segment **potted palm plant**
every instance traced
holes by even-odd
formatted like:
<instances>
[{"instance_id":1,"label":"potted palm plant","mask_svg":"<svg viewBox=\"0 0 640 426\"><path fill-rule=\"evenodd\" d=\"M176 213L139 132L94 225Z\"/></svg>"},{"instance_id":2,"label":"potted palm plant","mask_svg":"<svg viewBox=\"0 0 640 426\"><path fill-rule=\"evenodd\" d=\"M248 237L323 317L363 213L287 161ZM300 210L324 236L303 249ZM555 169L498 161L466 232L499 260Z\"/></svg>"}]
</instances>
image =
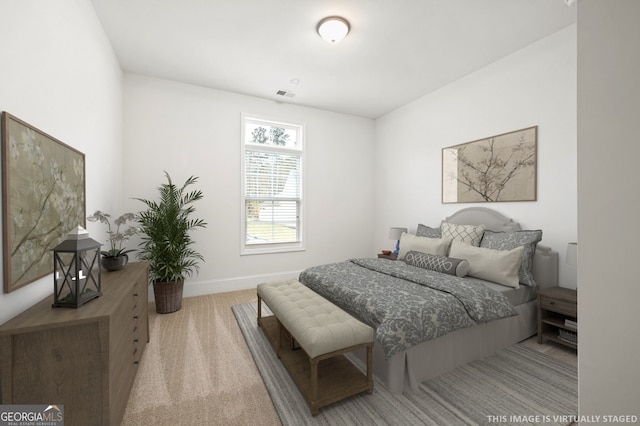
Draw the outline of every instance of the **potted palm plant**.
<instances>
[{"instance_id":1,"label":"potted palm plant","mask_svg":"<svg viewBox=\"0 0 640 426\"><path fill-rule=\"evenodd\" d=\"M188 191L188 187L197 182L198 177L190 176L181 187L174 184L169 174L165 171L167 182L159 186L159 201L137 198L146 205L146 210L139 213L141 239L138 252L138 258L149 262L150 280L153 284L157 312L161 314L175 312L181 308L184 280L199 270L198 262L204 260L202 256L192 248L194 241L190 233L197 228L205 228L207 224L201 219L191 218L195 210L193 203L203 198L201 190Z\"/></svg>"}]
</instances>

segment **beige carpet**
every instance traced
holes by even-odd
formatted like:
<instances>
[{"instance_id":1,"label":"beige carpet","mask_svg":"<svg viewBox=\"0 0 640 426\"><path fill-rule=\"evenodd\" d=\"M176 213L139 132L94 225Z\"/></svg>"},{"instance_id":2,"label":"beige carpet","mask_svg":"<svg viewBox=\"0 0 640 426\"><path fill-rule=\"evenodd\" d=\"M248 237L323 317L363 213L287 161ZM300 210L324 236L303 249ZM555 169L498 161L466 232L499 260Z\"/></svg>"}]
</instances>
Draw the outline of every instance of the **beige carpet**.
<instances>
[{"instance_id":1,"label":"beige carpet","mask_svg":"<svg viewBox=\"0 0 640 426\"><path fill-rule=\"evenodd\" d=\"M131 393L122 425L280 425L280 421L231 310L232 305L256 300L255 289L237 292L196 297L184 299L181 311L166 315L156 315L154 305L150 303L150 341L145 350Z\"/></svg>"}]
</instances>

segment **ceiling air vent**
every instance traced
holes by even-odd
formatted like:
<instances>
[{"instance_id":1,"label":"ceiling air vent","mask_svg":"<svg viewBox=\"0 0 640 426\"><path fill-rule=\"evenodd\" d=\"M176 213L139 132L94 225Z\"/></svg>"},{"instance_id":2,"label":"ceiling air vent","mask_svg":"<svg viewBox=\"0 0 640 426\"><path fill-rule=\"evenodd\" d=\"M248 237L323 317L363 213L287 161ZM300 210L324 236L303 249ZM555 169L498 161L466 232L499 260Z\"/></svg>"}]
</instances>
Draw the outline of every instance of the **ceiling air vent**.
<instances>
[{"instance_id":1,"label":"ceiling air vent","mask_svg":"<svg viewBox=\"0 0 640 426\"><path fill-rule=\"evenodd\" d=\"M295 95L295 93L293 92L283 90L279 90L275 93L278 95L288 97L294 97Z\"/></svg>"}]
</instances>

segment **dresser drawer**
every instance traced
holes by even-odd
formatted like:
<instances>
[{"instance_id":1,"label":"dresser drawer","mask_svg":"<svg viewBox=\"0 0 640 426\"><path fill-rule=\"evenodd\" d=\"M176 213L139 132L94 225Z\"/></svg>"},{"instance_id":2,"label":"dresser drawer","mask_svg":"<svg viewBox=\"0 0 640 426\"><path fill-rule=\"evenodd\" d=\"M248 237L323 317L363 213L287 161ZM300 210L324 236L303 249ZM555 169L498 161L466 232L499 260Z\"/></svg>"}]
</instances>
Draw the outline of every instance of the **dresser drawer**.
<instances>
[{"instance_id":1,"label":"dresser drawer","mask_svg":"<svg viewBox=\"0 0 640 426\"><path fill-rule=\"evenodd\" d=\"M573 316L575 317L577 314L577 307L575 303L573 303L561 300L544 297L540 297L541 308L547 310Z\"/></svg>"}]
</instances>

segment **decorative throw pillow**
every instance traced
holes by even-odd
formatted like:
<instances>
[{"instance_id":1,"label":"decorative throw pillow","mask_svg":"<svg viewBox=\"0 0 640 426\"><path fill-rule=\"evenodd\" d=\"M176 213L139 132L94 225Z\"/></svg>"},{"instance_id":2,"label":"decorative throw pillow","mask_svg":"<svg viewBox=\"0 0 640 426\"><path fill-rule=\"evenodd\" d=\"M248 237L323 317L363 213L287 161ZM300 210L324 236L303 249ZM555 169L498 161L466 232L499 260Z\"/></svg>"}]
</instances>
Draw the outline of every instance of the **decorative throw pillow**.
<instances>
[{"instance_id":1,"label":"decorative throw pillow","mask_svg":"<svg viewBox=\"0 0 640 426\"><path fill-rule=\"evenodd\" d=\"M466 276L469 270L469 262L465 259L460 259L434 255L432 254L415 251L412 250L408 252L405 258L405 262L410 265L430 270L460 277Z\"/></svg>"},{"instance_id":2,"label":"decorative throw pillow","mask_svg":"<svg viewBox=\"0 0 640 426\"><path fill-rule=\"evenodd\" d=\"M416 235L422 237L436 238L440 238L442 237L440 228L432 228L428 226L422 224L418 224L417 228Z\"/></svg>"},{"instance_id":3,"label":"decorative throw pillow","mask_svg":"<svg viewBox=\"0 0 640 426\"><path fill-rule=\"evenodd\" d=\"M466 259L469 263L469 271L467 275L515 288L519 288L519 282L518 273L524 248L521 246L509 251L501 250L496 250L468 245L457 241L453 241L451 247L449 255L452 257Z\"/></svg>"},{"instance_id":4,"label":"decorative throw pillow","mask_svg":"<svg viewBox=\"0 0 640 426\"><path fill-rule=\"evenodd\" d=\"M437 255L446 256L451 243L451 239L440 239L423 237L419 237L413 234L403 233L400 239L400 247L398 259L402 260L408 252L412 250Z\"/></svg>"},{"instance_id":5,"label":"decorative throw pillow","mask_svg":"<svg viewBox=\"0 0 640 426\"><path fill-rule=\"evenodd\" d=\"M521 284L532 286L537 286L532 273L533 259L536 249L537 243L541 241L542 237L542 230L529 230L506 232L497 232L486 230L480 245L481 247L499 250L511 250L519 246L525 247L522 256L521 265L519 271L519 279Z\"/></svg>"},{"instance_id":6,"label":"decorative throw pillow","mask_svg":"<svg viewBox=\"0 0 640 426\"><path fill-rule=\"evenodd\" d=\"M474 246L479 246L484 233L485 228L484 225L461 225L444 222L441 225L442 238L448 238L454 241L459 241Z\"/></svg>"}]
</instances>

